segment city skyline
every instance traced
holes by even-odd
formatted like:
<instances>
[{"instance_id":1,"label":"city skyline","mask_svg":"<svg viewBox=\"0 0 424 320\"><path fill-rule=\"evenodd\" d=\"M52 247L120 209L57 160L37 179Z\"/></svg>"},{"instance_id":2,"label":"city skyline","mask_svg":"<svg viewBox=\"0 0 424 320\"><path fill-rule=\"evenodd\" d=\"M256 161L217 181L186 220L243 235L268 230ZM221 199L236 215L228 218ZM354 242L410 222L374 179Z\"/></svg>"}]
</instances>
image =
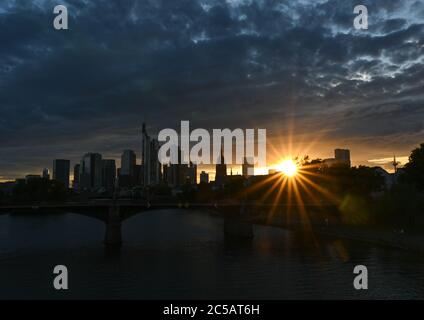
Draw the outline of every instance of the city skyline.
<instances>
[{"instance_id":1,"label":"city skyline","mask_svg":"<svg viewBox=\"0 0 424 320\"><path fill-rule=\"evenodd\" d=\"M0 179L0 183L11 181L29 176L39 175L40 177L44 176L46 168L48 172L54 172L54 164L56 160L70 161L69 178L70 187L75 179L74 167L81 164L81 158L77 161L57 159L52 160L53 165L51 167L47 166L41 166L43 169L24 173L19 176L11 177L7 179ZM92 154L99 154L101 161L113 161L116 167L116 177L120 176L118 171L122 170L122 159L130 152L134 154L134 165L141 167L141 153L131 149L123 149L121 154L116 158L108 157L102 154L103 153L91 152L85 153L85 156ZM272 171L281 172L281 163L287 160L293 160L297 157L307 156L311 159L318 159L324 161L332 160L331 156L324 158L313 157L307 154L288 157L279 157L280 161L264 167L253 166L254 171L254 175L266 175ZM368 162L368 166L373 167L380 167L389 173L393 173L393 157L389 158L381 159L374 159ZM198 165L199 170L197 170L197 181L201 181L201 174L204 172L208 174L209 181L215 181L216 175L216 164L211 164L209 165ZM245 176L242 164L224 164L226 175L238 175ZM396 157L396 158L401 168L407 161L408 157ZM356 166L355 161L351 161L349 153L349 165ZM127 171L131 170L129 164ZM124 175L129 175L129 173L121 173ZM332 150L340 150L340 148L336 148Z\"/></svg>"},{"instance_id":2,"label":"city skyline","mask_svg":"<svg viewBox=\"0 0 424 320\"><path fill-rule=\"evenodd\" d=\"M179 187L186 183L193 185L204 182L214 182L215 186L223 186L227 180L227 176L238 176L247 178L251 176L270 175L278 172L289 177L295 174L302 166L302 157L290 157L280 158L279 163L265 167L258 167L250 161L254 160L247 157L243 157L243 164L235 164L227 163L221 147L220 158L214 166L215 170L207 170L213 165L199 165L193 164L190 159L188 166L182 163L182 153L179 147L178 156L179 164L160 164L157 156L151 156L158 153L160 145L156 139L151 137L147 132L145 123L143 123L142 128L140 161L137 161L137 152L130 149L123 149L120 159L119 168L115 159L105 159L101 153L85 153L83 157L71 167L71 160L53 159L53 179L62 182L67 189L72 185L73 189L83 191L94 191L102 188L107 191L113 191L115 187L124 188L130 188L138 186L152 186L164 183L171 187ZM333 158L317 159L310 158L306 154L303 159L320 160L323 165L330 166L341 164L351 167L352 163L350 149L335 148ZM33 173L25 175L25 180L40 177L50 179L49 168L45 167L40 175ZM395 162L397 167L400 163L394 158L391 165ZM15 177L16 181L23 177Z\"/></svg>"},{"instance_id":3,"label":"city skyline","mask_svg":"<svg viewBox=\"0 0 424 320\"><path fill-rule=\"evenodd\" d=\"M271 143L267 141L267 157L274 160L266 162L269 164L265 167L255 167L255 175L267 174L268 171L276 169L280 163L286 159L293 159L297 157L309 156L312 159L326 159L332 157L332 150L339 148L330 147L327 151L318 152L318 154L324 156L316 156L307 152L313 149L315 142L310 143L307 145L304 143L297 144L297 148L293 147L292 136L286 138L288 142L279 150ZM394 153L384 158L377 158L364 161L355 160L355 152L353 152L353 156L351 160L352 166L364 165L372 167L376 166L381 167L391 174L393 171L393 157L395 155L401 167L408 162L408 156L398 155ZM42 163L37 166L31 163L26 163L27 167L33 171L23 171L16 175L1 174L2 170L0 166L0 182L5 182L9 181L39 172L47 168L53 171L53 166L49 167ZM139 147L133 149L123 146L120 151L110 151L107 153L99 152L91 152L100 154L108 159L115 160L117 168L121 167L122 154L126 151L134 151L136 155L137 159L141 159L142 151L138 152ZM215 165L200 165L201 170L205 170L208 173L211 180L215 180ZM66 159L75 164L80 162L80 156L74 154L78 153L73 149L70 153L72 157L63 156L62 158ZM242 174L242 164L228 164L228 174L232 168L235 174ZM156 135L150 136L151 135L143 136L143 131L148 132L143 123L141 131L141 137L147 137L151 142L152 138L157 143ZM73 175L71 169L70 180L72 183ZM200 178L200 170L197 175L198 181ZM136 139L140 145L140 139ZM158 149L159 144L154 148ZM140 161L136 162L139 166Z\"/></svg>"},{"instance_id":4,"label":"city skyline","mask_svg":"<svg viewBox=\"0 0 424 320\"><path fill-rule=\"evenodd\" d=\"M333 147L349 148L353 153L352 164L389 163L394 154L402 163L412 149L418 146L424 135L423 115L424 3L419 1L388 2L383 0L362 2L369 9L369 29L357 31L353 26L355 1L304 1L285 3L266 1L260 4L250 1L193 1L189 3L115 2L83 4L67 0L70 17L70 29L63 32L54 29L51 24L53 16L49 1L5 1L0 4L0 9L4 30L0 95L1 99L0 142L2 153L0 160L0 181L40 170L55 157L77 161L82 150L92 150L117 160L124 146L135 151L139 148L138 133L143 120L154 125L148 128L149 132L176 127L183 118L202 128L267 128L269 145L287 156L283 149L293 149L294 156L306 154L319 158L330 157ZM279 160L269 151L270 163Z\"/></svg>"}]
</instances>

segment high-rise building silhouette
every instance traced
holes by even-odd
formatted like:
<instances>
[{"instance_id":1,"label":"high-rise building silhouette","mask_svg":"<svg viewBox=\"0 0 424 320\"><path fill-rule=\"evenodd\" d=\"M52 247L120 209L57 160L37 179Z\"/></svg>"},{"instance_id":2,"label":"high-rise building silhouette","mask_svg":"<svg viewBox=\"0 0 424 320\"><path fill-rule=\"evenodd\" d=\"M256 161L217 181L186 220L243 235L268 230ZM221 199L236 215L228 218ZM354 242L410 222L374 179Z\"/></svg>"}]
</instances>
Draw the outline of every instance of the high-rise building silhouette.
<instances>
[{"instance_id":1,"label":"high-rise building silhouette","mask_svg":"<svg viewBox=\"0 0 424 320\"><path fill-rule=\"evenodd\" d=\"M190 184L193 180L191 175L197 174L197 166L190 167L186 164L182 164L183 155L181 150L178 146L178 163L167 165L163 167L164 171L164 181L171 187L179 187L185 184Z\"/></svg>"},{"instance_id":2,"label":"high-rise building silhouette","mask_svg":"<svg viewBox=\"0 0 424 320\"><path fill-rule=\"evenodd\" d=\"M89 190L93 191L102 187L102 158L101 154L97 153L87 153L82 157L80 164L80 190Z\"/></svg>"},{"instance_id":3,"label":"high-rise building silhouette","mask_svg":"<svg viewBox=\"0 0 424 320\"><path fill-rule=\"evenodd\" d=\"M161 165L158 159L159 144L157 140L150 137L147 132L146 127L144 122L142 128L142 152L141 167L142 172L141 177L143 186L147 186L154 185L158 184L161 180Z\"/></svg>"},{"instance_id":4,"label":"high-rise building silhouette","mask_svg":"<svg viewBox=\"0 0 424 320\"><path fill-rule=\"evenodd\" d=\"M116 165L115 160L111 159L103 159L102 162L102 187L107 191L111 192L113 191L115 187L116 177Z\"/></svg>"},{"instance_id":5,"label":"high-rise building silhouette","mask_svg":"<svg viewBox=\"0 0 424 320\"><path fill-rule=\"evenodd\" d=\"M80 173L80 164L76 164L74 167L73 172L73 185L72 185L74 190L78 190L79 189Z\"/></svg>"},{"instance_id":6,"label":"high-rise building silhouette","mask_svg":"<svg viewBox=\"0 0 424 320\"><path fill-rule=\"evenodd\" d=\"M221 148L221 153L216 165L215 184L219 186L221 186L225 184L226 183L227 173L227 165L226 165L223 153L223 151Z\"/></svg>"},{"instance_id":7,"label":"high-rise building silhouette","mask_svg":"<svg viewBox=\"0 0 424 320\"><path fill-rule=\"evenodd\" d=\"M133 177L136 163L136 155L134 151L132 150L124 150L121 156L121 175L127 175Z\"/></svg>"},{"instance_id":8,"label":"high-rise building silhouette","mask_svg":"<svg viewBox=\"0 0 424 320\"><path fill-rule=\"evenodd\" d=\"M243 160L242 169L242 173L243 177L247 178L254 175L254 159L245 157Z\"/></svg>"},{"instance_id":9,"label":"high-rise building silhouette","mask_svg":"<svg viewBox=\"0 0 424 320\"><path fill-rule=\"evenodd\" d=\"M203 170L200 174L200 183L207 183L205 184L209 183L209 174L204 171Z\"/></svg>"},{"instance_id":10,"label":"high-rise building silhouette","mask_svg":"<svg viewBox=\"0 0 424 320\"><path fill-rule=\"evenodd\" d=\"M190 162L190 166L188 168L188 172L187 177L188 175L189 184L194 185L198 184L197 183L197 165L192 162Z\"/></svg>"},{"instance_id":11,"label":"high-rise building silhouette","mask_svg":"<svg viewBox=\"0 0 424 320\"><path fill-rule=\"evenodd\" d=\"M124 150L121 156L121 166L119 178L119 183L120 187L125 187L129 188L140 184L140 181L136 181L136 176L140 176L135 174L136 166L136 153L132 150Z\"/></svg>"},{"instance_id":12,"label":"high-rise building silhouette","mask_svg":"<svg viewBox=\"0 0 424 320\"><path fill-rule=\"evenodd\" d=\"M53 162L53 179L62 183L63 183L66 188L69 188L69 184L70 166L70 162L69 160L59 159L55 159Z\"/></svg>"},{"instance_id":13,"label":"high-rise building silhouette","mask_svg":"<svg viewBox=\"0 0 424 320\"><path fill-rule=\"evenodd\" d=\"M42 174L42 178L48 180L50 179L50 173L48 168L44 168Z\"/></svg>"},{"instance_id":14,"label":"high-rise building silhouette","mask_svg":"<svg viewBox=\"0 0 424 320\"><path fill-rule=\"evenodd\" d=\"M142 183L141 175L142 173L142 166L136 164L135 166L133 180L133 184L136 186L140 186Z\"/></svg>"}]
</instances>

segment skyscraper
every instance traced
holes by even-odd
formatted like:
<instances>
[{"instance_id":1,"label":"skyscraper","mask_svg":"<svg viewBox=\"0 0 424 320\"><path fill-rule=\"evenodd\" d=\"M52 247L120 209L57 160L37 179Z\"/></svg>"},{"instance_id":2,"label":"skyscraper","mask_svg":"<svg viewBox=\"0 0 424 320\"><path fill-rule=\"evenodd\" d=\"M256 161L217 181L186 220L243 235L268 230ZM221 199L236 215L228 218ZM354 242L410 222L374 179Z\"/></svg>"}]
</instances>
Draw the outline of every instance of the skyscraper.
<instances>
[{"instance_id":1,"label":"skyscraper","mask_svg":"<svg viewBox=\"0 0 424 320\"><path fill-rule=\"evenodd\" d=\"M254 175L254 159L245 157L243 161L242 168L242 173L243 177L247 178L253 175Z\"/></svg>"},{"instance_id":2,"label":"skyscraper","mask_svg":"<svg viewBox=\"0 0 424 320\"><path fill-rule=\"evenodd\" d=\"M50 173L48 168L44 168L42 174L42 178L48 180L50 179Z\"/></svg>"},{"instance_id":3,"label":"skyscraper","mask_svg":"<svg viewBox=\"0 0 424 320\"><path fill-rule=\"evenodd\" d=\"M191 162L190 163L190 167L188 167L188 175L189 183L192 185L196 185L197 183L197 165Z\"/></svg>"},{"instance_id":4,"label":"skyscraper","mask_svg":"<svg viewBox=\"0 0 424 320\"><path fill-rule=\"evenodd\" d=\"M181 164L181 160L183 156L180 148L178 148L178 163L164 166L164 176L165 180L169 186L174 187L179 187L187 183L190 183L190 167L186 164ZM192 169L194 175L194 170L197 174L197 165L195 170L194 166Z\"/></svg>"},{"instance_id":5,"label":"skyscraper","mask_svg":"<svg viewBox=\"0 0 424 320\"><path fill-rule=\"evenodd\" d=\"M150 138L147 133L145 125L143 122L142 127L142 153L141 157L142 173L141 177L142 179L142 184L143 186L147 186L149 185L150 169L150 147L149 149L150 143Z\"/></svg>"},{"instance_id":6,"label":"skyscraper","mask_svg":"<svg viewBox=\"0 0 424 320\"><path fill-rule=\"evenodd\" d=\"M215 185L221 186L225 184L227 176L227 168L224 157L222 148L221 150L220 159L218 159L218 163L216 165Z\"/></svg>"},{"instance_id":7,"label":"skyscraper","mask_svg":"<svg viewBox=\"0 0 424 320\"><path fill-rule=\"evenodd\" d=\"M112 191L114 190L116 178L116 167L115 160L109 159L103 159L102 162L102 187L111 192Z\"/></svg>"},{"instance_id":8,"label":"skyscraper","mask_svg":"<svg viewBox=\"0 0 424 320\"><path fill-rule=\"evenodd\" d=\"M121 156L121 175L127 175L133 177L136 163L136 155L134 151L132 150L124 150Z\"/></svg>"},{"instance_id":9,"label":"skyscraper","mask_svg":"<svg viewBox=\"0 0 424 320\"><path fill-rule=\"evenodd\" d=\"M205 184L209 183L209 174L204 171L202 171L200 175L200 183L207 183Z\"/></svg>"},{"instance_id":10,"label":"skyscraper","mask_svg":"<svg viewBox=\"0 0 424 320\"><path fill-rule=\"evenodd\" d=\"M160 182L161 178L161 167L162 167L158 159L159 146L159 142L155 139L151 139L150 144L150 184L152 185L156 185Z\"/></svg>"},{"instance_id":11,"label":"skyscraper","mask_svg":"<svg viewBox=\"0 0 424 320\"><path fill-rule=\"evenodd\" d=\"M135 172L136 168L136 155L134 151L132 150L124 150L121 156L121 168L119 178L119 183L120 187L132 187L138 184L140 183L136 180L136 176Z\"/></svg>"},{"instance_id":12,"label":"skyscraper","mask_svg":"<svg viewBox=\"0 0 424 320\"><path fill-rule=\"evenodd\" d=\"M154 185L159 183L161 179L161 165L158 159L158 155L159 145L157 140L151 138L148 134L146 130L145 123L143 123L142 128L142 155L141 164L142 172L141 177L143 186L147 186Z\"/></svg>"},{"instance_id":13,"label":"skyscraper","mask_svg":"<svg viewBox=\"0 0 424 320\"><path fill-rule=\"evenodd\" d=\"M80 190L96 190L102 186L102 158L101 154L95 153L87 153L82 157L80 164Z\"/></svg>"},{"instance_id":14,"label":"skyscraper","mask_svg":"<svg viewBox=\"0 0 424 320\"><path fill-rule=\"evenodd\" d=\"M134 186L140 186L142 182L141 178L142 170L142 166L136 164L135 167L134 171L133 182Z\"/></svg>"},{"instance_id":15,"label":"skyscraper","mask_svg":"<svg viewBox=\"0 0 424 320\"><path fill-rule=\"evenodd\" d=\"M78 190L79 189L80 173L80 164L76 164L74 167L73 172L73 188L74 190Z\"/></svg>"},{"instance_id":16,"label":"skyscraper","mask_svg":"<svg viewBox=\"0 0 424 320\"><path fill-rule=\"evenodd\" d=\"M53 162L53 179L60 182L64 184L66 188L69 188L69 182L70 166L70 162L69 160L59 159L55 159Z\"/></svg>"}]
</instances>

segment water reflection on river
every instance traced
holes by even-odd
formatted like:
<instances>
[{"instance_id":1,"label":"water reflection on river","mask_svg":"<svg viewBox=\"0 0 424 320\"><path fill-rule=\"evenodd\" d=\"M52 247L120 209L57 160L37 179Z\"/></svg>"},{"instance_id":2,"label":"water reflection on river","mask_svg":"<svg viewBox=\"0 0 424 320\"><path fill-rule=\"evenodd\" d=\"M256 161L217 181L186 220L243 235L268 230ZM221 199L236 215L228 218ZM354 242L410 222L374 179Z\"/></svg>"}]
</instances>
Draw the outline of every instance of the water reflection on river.
<instances>
[{"instance_id":1,"label":"water reflection on river","mask_svg":"<svg viewBox=\"0 0 424 320\"><path fill-rule=\"evenodd\" d=\"M119 252L106 250L101 241L104 236L104 223L87 217L71 214L40 216L0 216L0 298L72 298L215 299L239 298L246 299L319 299L362 298L424 298L424 256L418 254L337 239L308 241L300 234L272 227L255 226L255 238L250 244L236 244L226 242L223 235L223 220L205 213L179 210L145 212L125 221L122 228L124 244ZM58 292L53 289L53 267L59 264L65 264L69 270L69 290ZM369 273L369 291L355 291L353 287L353 269L356 264L367 265Z\"/></svg>"}]
</instances>

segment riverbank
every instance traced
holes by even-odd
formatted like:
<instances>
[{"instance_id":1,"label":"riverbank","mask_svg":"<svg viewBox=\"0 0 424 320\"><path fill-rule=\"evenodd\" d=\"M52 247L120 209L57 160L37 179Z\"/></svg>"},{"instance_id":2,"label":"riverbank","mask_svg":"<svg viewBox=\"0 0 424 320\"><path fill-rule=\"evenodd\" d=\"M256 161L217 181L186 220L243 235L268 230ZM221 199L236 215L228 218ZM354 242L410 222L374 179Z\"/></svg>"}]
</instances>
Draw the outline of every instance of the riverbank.
<instances>
[{"instance_id":1,"label":"riverbank","mask_svg":"<svg viewBox=\"0 0 424 320\"><path fill-rule=\"evenodd\" d=\"M356 241L359 241L406 250L410 250L424 254L424 234L419 234L407 233L400 230L377 229L364 227L323 227L314 229L314 232L323 236L343 238Z\"/></svg>"},{"instance_id":2,"label":"riverbank","mask_svg":"<svg viewBox=\"0 0 424 320\"><path fill-rule=\"evenodd\" d=\"M369 243L381 246L387 246L389 247L418 252L424 254L424 234L410 233L405 232L402 230L392 230L380 228L343 226L316 226L311 228L314 234L324 237L339 238ZM285 228L285 226L276 223L254 222L261 225L267 225L281 228Z\"/></svg>"}]
</instances>

